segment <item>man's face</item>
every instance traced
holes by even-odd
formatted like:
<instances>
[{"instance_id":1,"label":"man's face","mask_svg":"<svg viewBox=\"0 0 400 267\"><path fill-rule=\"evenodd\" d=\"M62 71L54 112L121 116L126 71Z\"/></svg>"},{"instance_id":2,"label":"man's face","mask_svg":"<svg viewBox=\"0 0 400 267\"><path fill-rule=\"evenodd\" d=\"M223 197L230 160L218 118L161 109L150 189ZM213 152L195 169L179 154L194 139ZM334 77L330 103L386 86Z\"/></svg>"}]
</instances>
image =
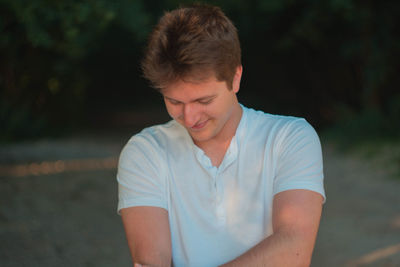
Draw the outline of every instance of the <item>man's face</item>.
<instances>
[{"instance_id":1,"label":"man's face","mask_svg":"<svg viewBox=\"0 0 400 267\"><path fill-rule=\"evenodd\" d=\"M239 67L233 81L232 90L228 89L226 82L218 80L213 76L201 82L186 82L181 80L170 85L163 89L162 92L167 110L170 116L186 128L195 143L199 145L214 140L222 139L231 134L230 131L236 131L237 124L241 116L241 109L236 98L236 94L239 89L242 68Z\"/></svg>"}]
</instances>

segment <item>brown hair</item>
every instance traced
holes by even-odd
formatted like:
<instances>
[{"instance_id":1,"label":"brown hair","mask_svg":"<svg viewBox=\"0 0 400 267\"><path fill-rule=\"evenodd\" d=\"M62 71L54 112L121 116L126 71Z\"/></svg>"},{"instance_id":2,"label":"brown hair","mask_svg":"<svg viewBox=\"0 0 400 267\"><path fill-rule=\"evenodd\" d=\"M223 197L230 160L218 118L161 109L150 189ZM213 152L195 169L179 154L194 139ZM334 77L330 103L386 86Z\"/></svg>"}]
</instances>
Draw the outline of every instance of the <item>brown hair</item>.
<instances>
[{"instance_id":1,"label":"brown hair","mask_svg":"<svg viewBox=\"0 0 400 267\"><path fill-rule=\"evenodd\" d=\"M180 79L188 79L201 80L214 75L218 81L225 81L230 90L237 67L241 65L241 50L237 30L233 24L225 15L220 8L212 6L200 4L196 4L188 7L184 7L165 13L156 26L150 36L145 56L142 62L142 69L145 77L151 82L153 87L160 89Z\"/></svg>"}]
</instances>

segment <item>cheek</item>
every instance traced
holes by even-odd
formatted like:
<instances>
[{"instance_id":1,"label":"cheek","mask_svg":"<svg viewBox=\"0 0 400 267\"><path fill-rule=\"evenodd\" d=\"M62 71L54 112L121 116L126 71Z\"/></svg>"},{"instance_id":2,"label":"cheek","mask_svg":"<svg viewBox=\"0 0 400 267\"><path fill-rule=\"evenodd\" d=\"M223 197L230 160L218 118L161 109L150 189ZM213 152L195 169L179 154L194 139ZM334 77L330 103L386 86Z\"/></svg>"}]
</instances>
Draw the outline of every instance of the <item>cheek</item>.
<instances>
[{"instance_id":1,"label":"cheek","mask_svg":"<svg viewBox=\"0 0 400 267\"><path fill-rule=\"evenodd\" d=\"M224 120L230 117L234 106L232 102L226 101L220 101L212 111L212 115L223 120Z\"/></svg>"},{"instance_id":2,"label":"cheek","mask_svg":"<svg viewBox=\"0 0 400 267\"><path fill-rule=\"evenodd\" d=\"M181 111L180 107L179 106L175 106L168 104L166 104L166 108L168 113L171 117L175 119L176 118L180 117Z\"/></svg>"},{"instance_id":3,"label":"cheek","mask_svg":"<svg viewBox=\"0 0 400 267\"><path fill-rule=\"evenodd\" d=\"M221 101L215 103L207 109L206 110L208 111L206 111L209 115L217 117L223 117L226 115L228 106L227 106L225 102Z\"/></svg>"}]
</instances>

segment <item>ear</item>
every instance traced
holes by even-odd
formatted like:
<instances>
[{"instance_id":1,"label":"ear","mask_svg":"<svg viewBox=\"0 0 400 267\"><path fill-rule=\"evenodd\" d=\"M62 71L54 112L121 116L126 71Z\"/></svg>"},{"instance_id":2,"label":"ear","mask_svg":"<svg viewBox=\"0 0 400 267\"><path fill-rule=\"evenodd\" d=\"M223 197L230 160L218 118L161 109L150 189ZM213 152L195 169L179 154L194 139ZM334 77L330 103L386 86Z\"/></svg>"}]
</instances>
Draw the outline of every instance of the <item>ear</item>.
<instances>
[{"instance_id":1,"label":"ear","mask_svg":"<svg viewBox=\"0 0 400 267\"><path fill-rule=\"evenodd\" d=\"M240 83L243 69L242 65L241 65L237 67L236 72L233 79L232 85L232 89L234 93L237 93L239 91L240 87Z\"/></svg>"}]
</instances>

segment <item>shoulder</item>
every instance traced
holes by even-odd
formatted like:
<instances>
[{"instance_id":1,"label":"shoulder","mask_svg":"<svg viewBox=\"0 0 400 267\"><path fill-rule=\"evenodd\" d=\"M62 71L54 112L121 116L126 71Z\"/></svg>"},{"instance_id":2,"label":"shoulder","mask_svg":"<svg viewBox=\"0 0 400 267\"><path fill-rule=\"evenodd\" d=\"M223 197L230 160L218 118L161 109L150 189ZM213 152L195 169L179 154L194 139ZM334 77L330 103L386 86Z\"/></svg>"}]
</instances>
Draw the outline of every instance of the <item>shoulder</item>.
<instances>
[{"instance_id":1,"label":"shoulder","mask_svg":"<svg viewBox=\"0 0 400 267\"><path fill-rule=\"evenodd\" d=\"M128 157L134 154L149 156L160 157L160 152L164 150L168 143L173 142L174 139L179 139L179 135L180 136L184 134L182 131L181 126L173 120L166 123L145 128L138 133L132 136L123 148L121 154L121 158Z\"/></svg>"},{"instance_id":2,"label":"shoulder","mask_svg":"<svg viewBox=\"0 0 400 267\"><path fill-rule=\"evenodd\" d=\"M142 144L150 145L155 146L161 146L170 139L174 139L174 137L184 134L182 132L181 126L173 120L172 120L164 124L156 125L149 127L145 128L138 133L132 136L127 143L127 146Z\"/></svg>"},{"instance_id":3,"label":"shoulder","mask_svg":"<svg viewBox=\"0 0 400 267\"><path fill-rule=\"evenodd\" d=\"M265 134L269 136L276 136L283 137L288 135L291 133L300 131L307 132L315 132L314 128L303 118L299 117L280 115L272 114L264 112L259 110L255 110L250 108L243 107L245 112L246 120L246 128L250 130L259 135L260 133Z\"/></svg>"}]
</instances>

